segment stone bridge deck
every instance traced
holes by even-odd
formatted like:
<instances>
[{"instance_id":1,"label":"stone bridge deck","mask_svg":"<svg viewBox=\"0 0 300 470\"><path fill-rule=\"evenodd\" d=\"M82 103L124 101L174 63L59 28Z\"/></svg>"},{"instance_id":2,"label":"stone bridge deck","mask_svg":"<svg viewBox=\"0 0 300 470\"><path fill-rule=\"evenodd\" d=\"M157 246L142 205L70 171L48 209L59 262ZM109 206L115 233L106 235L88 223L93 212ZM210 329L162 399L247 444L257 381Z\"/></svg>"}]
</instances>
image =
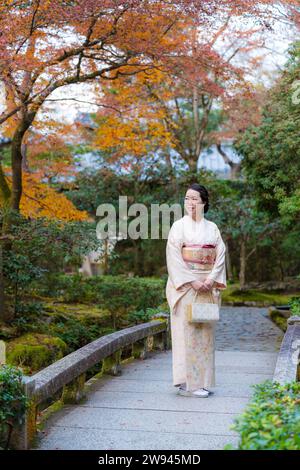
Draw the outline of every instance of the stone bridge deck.
<instances>
[{"instance_id":1,"label":"stone bridge deck","mask_svg":"<svg viewBox=\"0 0 300 470\"><path fill-rule=\"evenodd\" d=\"M216 382L215 393L208 398L185 397L177 395L177 388L172 385L172 351L160 352L152 352L147 359L134 361L123 366L121 377L104 376L99 379L90 381L86 400L80 405L67 405L48 419L44 431L40 432L35 449L68 449L119 450L130 449L153 450L188 450L223 449L227 443L238 444L238 435L230 428L235 417L243 411L253 392L252 385L272 378L278 352L283 334L267 317L266 309L240 307L221 307L221 319L218 324L216 342Z\"/></svg>"}]
</instances>

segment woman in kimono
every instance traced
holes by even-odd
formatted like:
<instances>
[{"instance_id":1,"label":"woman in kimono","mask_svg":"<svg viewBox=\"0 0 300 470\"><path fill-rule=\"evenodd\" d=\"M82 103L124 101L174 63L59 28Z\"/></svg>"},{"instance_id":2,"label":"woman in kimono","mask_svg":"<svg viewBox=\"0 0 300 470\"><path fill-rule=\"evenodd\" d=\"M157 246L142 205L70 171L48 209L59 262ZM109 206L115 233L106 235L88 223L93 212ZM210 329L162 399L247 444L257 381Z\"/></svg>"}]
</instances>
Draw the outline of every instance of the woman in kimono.
<instances>
[{"instance_id":1,"label":"woman in kimono","mask_svg":"<svg viewBox=\"0 0 300 470\"><path fill-rule=\"evenodd\" d=\"M190 323L186 321L185 307L194 301L196 295L196 303L215 303L221 306L221 290L226 288L225 246L219 230L215 223L206 219L203 215L208 211L209 205L208 192L204 186L194 183L188 189L185 196L185 209L188 214L174 222L169 232L166 250L166 255L168 274L168 281L166 287L166 295L170 310L172 347L173 385L179 387L178 393L186 396L207 397L213 392L208 388L215 387L215 322L201 323Z\"/></svg>"}]
</instances>

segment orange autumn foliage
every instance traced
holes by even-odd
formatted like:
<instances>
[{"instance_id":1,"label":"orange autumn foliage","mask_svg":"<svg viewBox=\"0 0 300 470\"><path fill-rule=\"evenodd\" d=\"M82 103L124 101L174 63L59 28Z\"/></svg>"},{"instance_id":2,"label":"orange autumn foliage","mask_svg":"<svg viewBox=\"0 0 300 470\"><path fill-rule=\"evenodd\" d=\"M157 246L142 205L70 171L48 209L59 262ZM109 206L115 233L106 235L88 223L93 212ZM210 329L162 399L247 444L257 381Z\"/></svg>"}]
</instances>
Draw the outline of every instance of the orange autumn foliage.
<instances>
[{"instance_id":1,"label":"orange autumn foliage","mask_svg":"<svg viewBox=\"0 0 300 470\"><path fill-rule=\"evenodd\" d=\"M154 62L151 70L146 70L129 77L121 76L112 82L103 85L101 91L101 99L103 106L96 116L98 127L93 142L96 148L106 152L106 158L115 161L121 161L122 157L139 159L152 153L159 152L169 164L171 149L184 160L192 171L195 167L202 150L227 138L234 138L240 130L257 121L258 117L257 102L262 96L251 83L248 77L263 59L264 55L258 57L257 52L261 50L260 35L265 28L251 25L246 28L234 18L235 10L226 16L218 18L200 29L193 21L186 19L176 23L169 35L163 39L170 45L174 40L176 47L176 54L171 54L162 61ZM250 55L255 51L255 59ZM251 111L247 107L251 103Z\"/></svg>"},{"instance_id":2,"label":"orange autumn foliage","mask_svg":"<svg viewBox=\"0 0 300 470\"><path fill-rule=\"evenodd\" d=\"M97 118L98 130L94 140L95 146L105 151L109 151L113 150L113 156L118 157L128 154L136 157L140 157L159 148L171 147L175 147L172 131L165 124L167 118L166 111L162 107L153 105L153 96L148 92L148 87L160 88L161 97L162 101L169 101L172 97L172 92L171 79L159 69L154 69L149 73L142 72L135 76L122 80L116 81L113 86L103 86L101 91L105 93L106 104L112 106L112 112L108 113L106 110L98 114ZM118 113L114 112L114 108L121 111ZM163 82L167 86L161 86ZM171 124L175 128L176 124Z\"/></svg>"},{"instance_id":3,"label":"orange autumn foliage","mask_svg":"<svg viewBox=\"0 0 300 470\"><path fill-rule=\"evenodd\" d=\"M20 206L20 212L27 218L31 218L35 219L44 217L51 220L57 220L66 222L71 221L84 221L89 220L88 212L78 210L68 198L63 194L58 193L47 184L40 182L38 175L24 172L22 180L23 190ZM7 177L8 184L11 188L11 178Z\"/></svg>"},{"instance_id":4,"label":"orange autumn foliage","mask_svg":"<svg viewBox=\"0 0 300 470\"><path fill-rule=\"evenodd\" d=\"M28 2L21 0L1 0L0 9L0 79L4 89L5 109L0 116L0 122L4 127L3 132L14 140L11 153L12 180L14 189L10 202L12 208L19 210L22 193L22 147L32 126L38 127L41 114L54 92L65 87L84 83L103 84L156 69L158 64L168 72L184 78L186 89L193 91L199 82L200 89L195 101L208 92L213 98L219 93L217 83L224 80L235 82L239 74L239 67L224 69L222 59L213 48L214 41L221 39L219 32L214 33L213 28L225 19L225 25L235 16L241 21L251 19L269 29L268 18L273 15L272 6L275 0L260 0L256 2L249 0L175 0L168 2L161 0L86 0L79 2L55 0L36 0ZM146 107L141 115L135 116L130 115L120 124L116 143L117 151L126 155L126 144L130 153L138 156L150 149L162 148L164 141L170 146L175 145L177 152L187 161L196 157L204 144L204 133L195 112L194 125L196 131L190 140L186 124L166 115L164 107L159 118L160 103L155 102L155 114L145 127ZM98 142L105 149L115 140L115 121L111 119L108 123L108 135L100 136ZM190 27L203 32L203 39L198 49L191 46ZM226 34L235 50L235 40L230 30ZM178 131L178 125L187 135L183 143ZM246 52L253 47L251 42L240 46ZM241 36L251 37L253 32L247 29ZM210 86L212 73L215 78L214 87ZM171 107L176 118L177 107ZM139 120L138 126L133 126L135 118ZM52 172L52 168L47 168L47 177ZM190 141L188 150L185 144L186 139ZM291 0L281 0L285 4L289 4ZM204 114L209 112L210 102ZM203 126L208 118L204 115ZM0 192L7 188L2 188L0 179ZM184 25L189 25L186 34Z\"/></svg>"}]
</instances>

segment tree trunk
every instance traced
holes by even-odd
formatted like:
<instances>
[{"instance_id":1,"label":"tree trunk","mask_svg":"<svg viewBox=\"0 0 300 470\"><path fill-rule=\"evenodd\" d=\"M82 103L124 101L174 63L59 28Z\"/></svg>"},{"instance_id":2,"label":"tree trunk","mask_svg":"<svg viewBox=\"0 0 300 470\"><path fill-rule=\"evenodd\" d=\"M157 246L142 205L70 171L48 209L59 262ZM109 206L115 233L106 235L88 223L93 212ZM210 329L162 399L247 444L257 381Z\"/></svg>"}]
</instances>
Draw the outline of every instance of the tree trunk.
<instances>
[{"instance_id":1,"label":"tree trunk","mask_svg":"<svg viewBox=\"0 0 300 470\"><path fill-rule=\"evenodd\" d=\"M36 113L35 111L29 112L26 111L20 121L18 126L15 131L12 141L11 155L12 169L12 183L11 204L11 208L18 212L19 212L20 201L22 194L22 177L23 163L22 165L24 148L23 139L26 132L32 123L34 119Z\"/></svg>"},{"instance_id":2,"label":"tree trunk","mask_svg":"<svg viewBox=\"0 0 300 470\"><path fill-rule=\"evenodd\" d=\"M230 166L230 179L235 180L239 179L241 168L241 163L236 163L231 160L225 152L220 143L216 145L218 151L222 157L224 162Z\"/></svg>"},{"instance_id":3,"label":"tree trunk","mask_svg":"<svg viewBox=\"0 0 300 470\"><path fill-rule=\"evenodd\" d=\"M22 150L21 152L22 146L22 139L24 134L19 128L15 134L12 143L12 151L11 155L12 161L12 185L11 204L11 208L19 212L20 201L22 194Z\"/></svg>"},{"instance_id":4,"label":"tree trunk","mask_svg":"<svg viewBox=\"0 0 300 470\"><path fill-rule=\"evenodd\" d=\"M133 269L135 277L136 276L143 276L144 274L144 268L143 253L141 245L141 241L142 240L139 239L135 240L131 240L133 241L134 249L134 265Z\"/></svg>"},{"instance_id":5,"label":"tree trunk","mask_svg":"<svg viewBox=\"0 0 300 470\"><path fill-rule=\"evenodd\" d=\"M235 163L233 162L231 166L231 178L232 180L236 180L239 179L241 171L241 163Z\"/></svg>"},{"instance_id":6,"label":"tree trunk","mask_svg":"<svg viewBox=\"0 0 300 470\"><path fill-rule=\"evenodd\" d=\"M173 167L170 154L167 150L163 155L164 155L165 160L170 171L171 175L174 175Z\"/></svg>"},{"instance_id":7,"label":"tree trunk","mask_svg":"<svg viewBox=\"0 0 300 470\"><path fill-rule=\"evenodd\" d=\"M23 171L27 172L31 171L30 170L27 157L27 144L23 144L21 145L22 161L22 167Z\"/></svg>"},{"instance_id":8,"label":"tree trunk","mask_svg":"<svg viewBox=\"0 0 300 470\"><path fill-rule=\"evenodd\" d=\"M189 171L190 171L196 174L197 172L197 166L198 160L195 156L195 158L190 158L188 161Z\"/></svg>"},{"instance_id":9,"label":"tree trunk","mask_svg":"<svg viewBox=\"0 0 300 470\"><path fill-rule=\"evenodd\" d=\"M170 153L167 151L163 154L169 170L170 174L172 189L172 191L176 198L177 198L179 194L179 190L178 185L177 178L175 174L171 159Z\"/></svg>"},{"instance_id":10,"label":"tree trunk","mask_svg":"<svg viewBox=\"0 0 300 470\"><path fill-rule=\"evenodd\" d=\"M0 318L4 321L8 321L12 319L5 300L5 278L3 272L3 256L4 250L11 251L11 241L9 238L10 227L13 219L12 209L19 212L20 201L22 194L22 143L24 135L34 119L35 113L31 113L31 116L27 115L19 124L12 139L11 148L12 180L12 189L9 188L0 161L0 197L2 201L3 213L3 217L1 223L1 231L0 236L3 238L0 241Z\"/></svg>"},{"instance_id":11,"label":"tree trunk","mask_svg":"<svg viewBox=\"0 0 300 470\"><path fill-rule=\"evenodd\" d=\"M105 276L108 272L108 239L105 239L104 242L104 256L103 269L103 273Z\"/></svg>"},{"instance_id":12,"label":"tree trunk","mask_svg":"<svg viewBox=\"0 0 300 470\"><path fill-rule=\"evenodd\" d=\"M225 258L227 273L229 281L233 279L232 272L231 259L228 244L229 243L225 240L226 252L226 256Z\"/></svg>"},{"instance_id":13,"label":"tree trunk","mask_svg":"<svg viewBox=\"0 0 300 470\"><path fill-rule=\"evenodd\" d=\"M0 244L0 322L1 320L5 321L6 312L5 311L5 294L4 285L3 266L3 249L1 241Z\"/></svg>"},{"instance_id":14,"label":"tree trunk","mask_svg":"<svg viewBox=\"0 0 300 470\"><path fill-rule=\"evenodd\" d=\"M279 280L284 281L285 277L284 266L283 268L282 259L280 255L278 257L279 263L279 267L280 269L281 279Z\"/></svg>"},{"instance_id":15,"label":"tree trunk","mask_svg":"<svg viewBox=\"0 0 300 470\"><path fill-rule=\"evenodd\" d=\"M241 241L240 250L240 269L239 276L240 288L242 289L245 285L245 281L246 261L246 243L244 239Z\"/></svg>"}]
</instances>

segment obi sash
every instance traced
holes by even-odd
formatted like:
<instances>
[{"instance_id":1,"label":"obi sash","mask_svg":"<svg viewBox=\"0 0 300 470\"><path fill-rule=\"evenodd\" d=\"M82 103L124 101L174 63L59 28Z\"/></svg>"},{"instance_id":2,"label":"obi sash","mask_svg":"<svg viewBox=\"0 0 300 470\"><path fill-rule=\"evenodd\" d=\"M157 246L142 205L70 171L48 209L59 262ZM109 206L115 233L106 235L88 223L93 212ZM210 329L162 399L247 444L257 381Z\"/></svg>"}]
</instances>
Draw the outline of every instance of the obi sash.
<instances>
[{"instance_id":1,"label":"obi sash","mask_svg":"<svg viewBox=\"0 0 300 470\"><path fill-rule=\"evenodd\" d=\"M182 255L183 259L187 264L190 269L194 271L209 271L213 268L216 257L216 245L206 244L184 244L182 247Z\"/></svg>"}]
</instances>

